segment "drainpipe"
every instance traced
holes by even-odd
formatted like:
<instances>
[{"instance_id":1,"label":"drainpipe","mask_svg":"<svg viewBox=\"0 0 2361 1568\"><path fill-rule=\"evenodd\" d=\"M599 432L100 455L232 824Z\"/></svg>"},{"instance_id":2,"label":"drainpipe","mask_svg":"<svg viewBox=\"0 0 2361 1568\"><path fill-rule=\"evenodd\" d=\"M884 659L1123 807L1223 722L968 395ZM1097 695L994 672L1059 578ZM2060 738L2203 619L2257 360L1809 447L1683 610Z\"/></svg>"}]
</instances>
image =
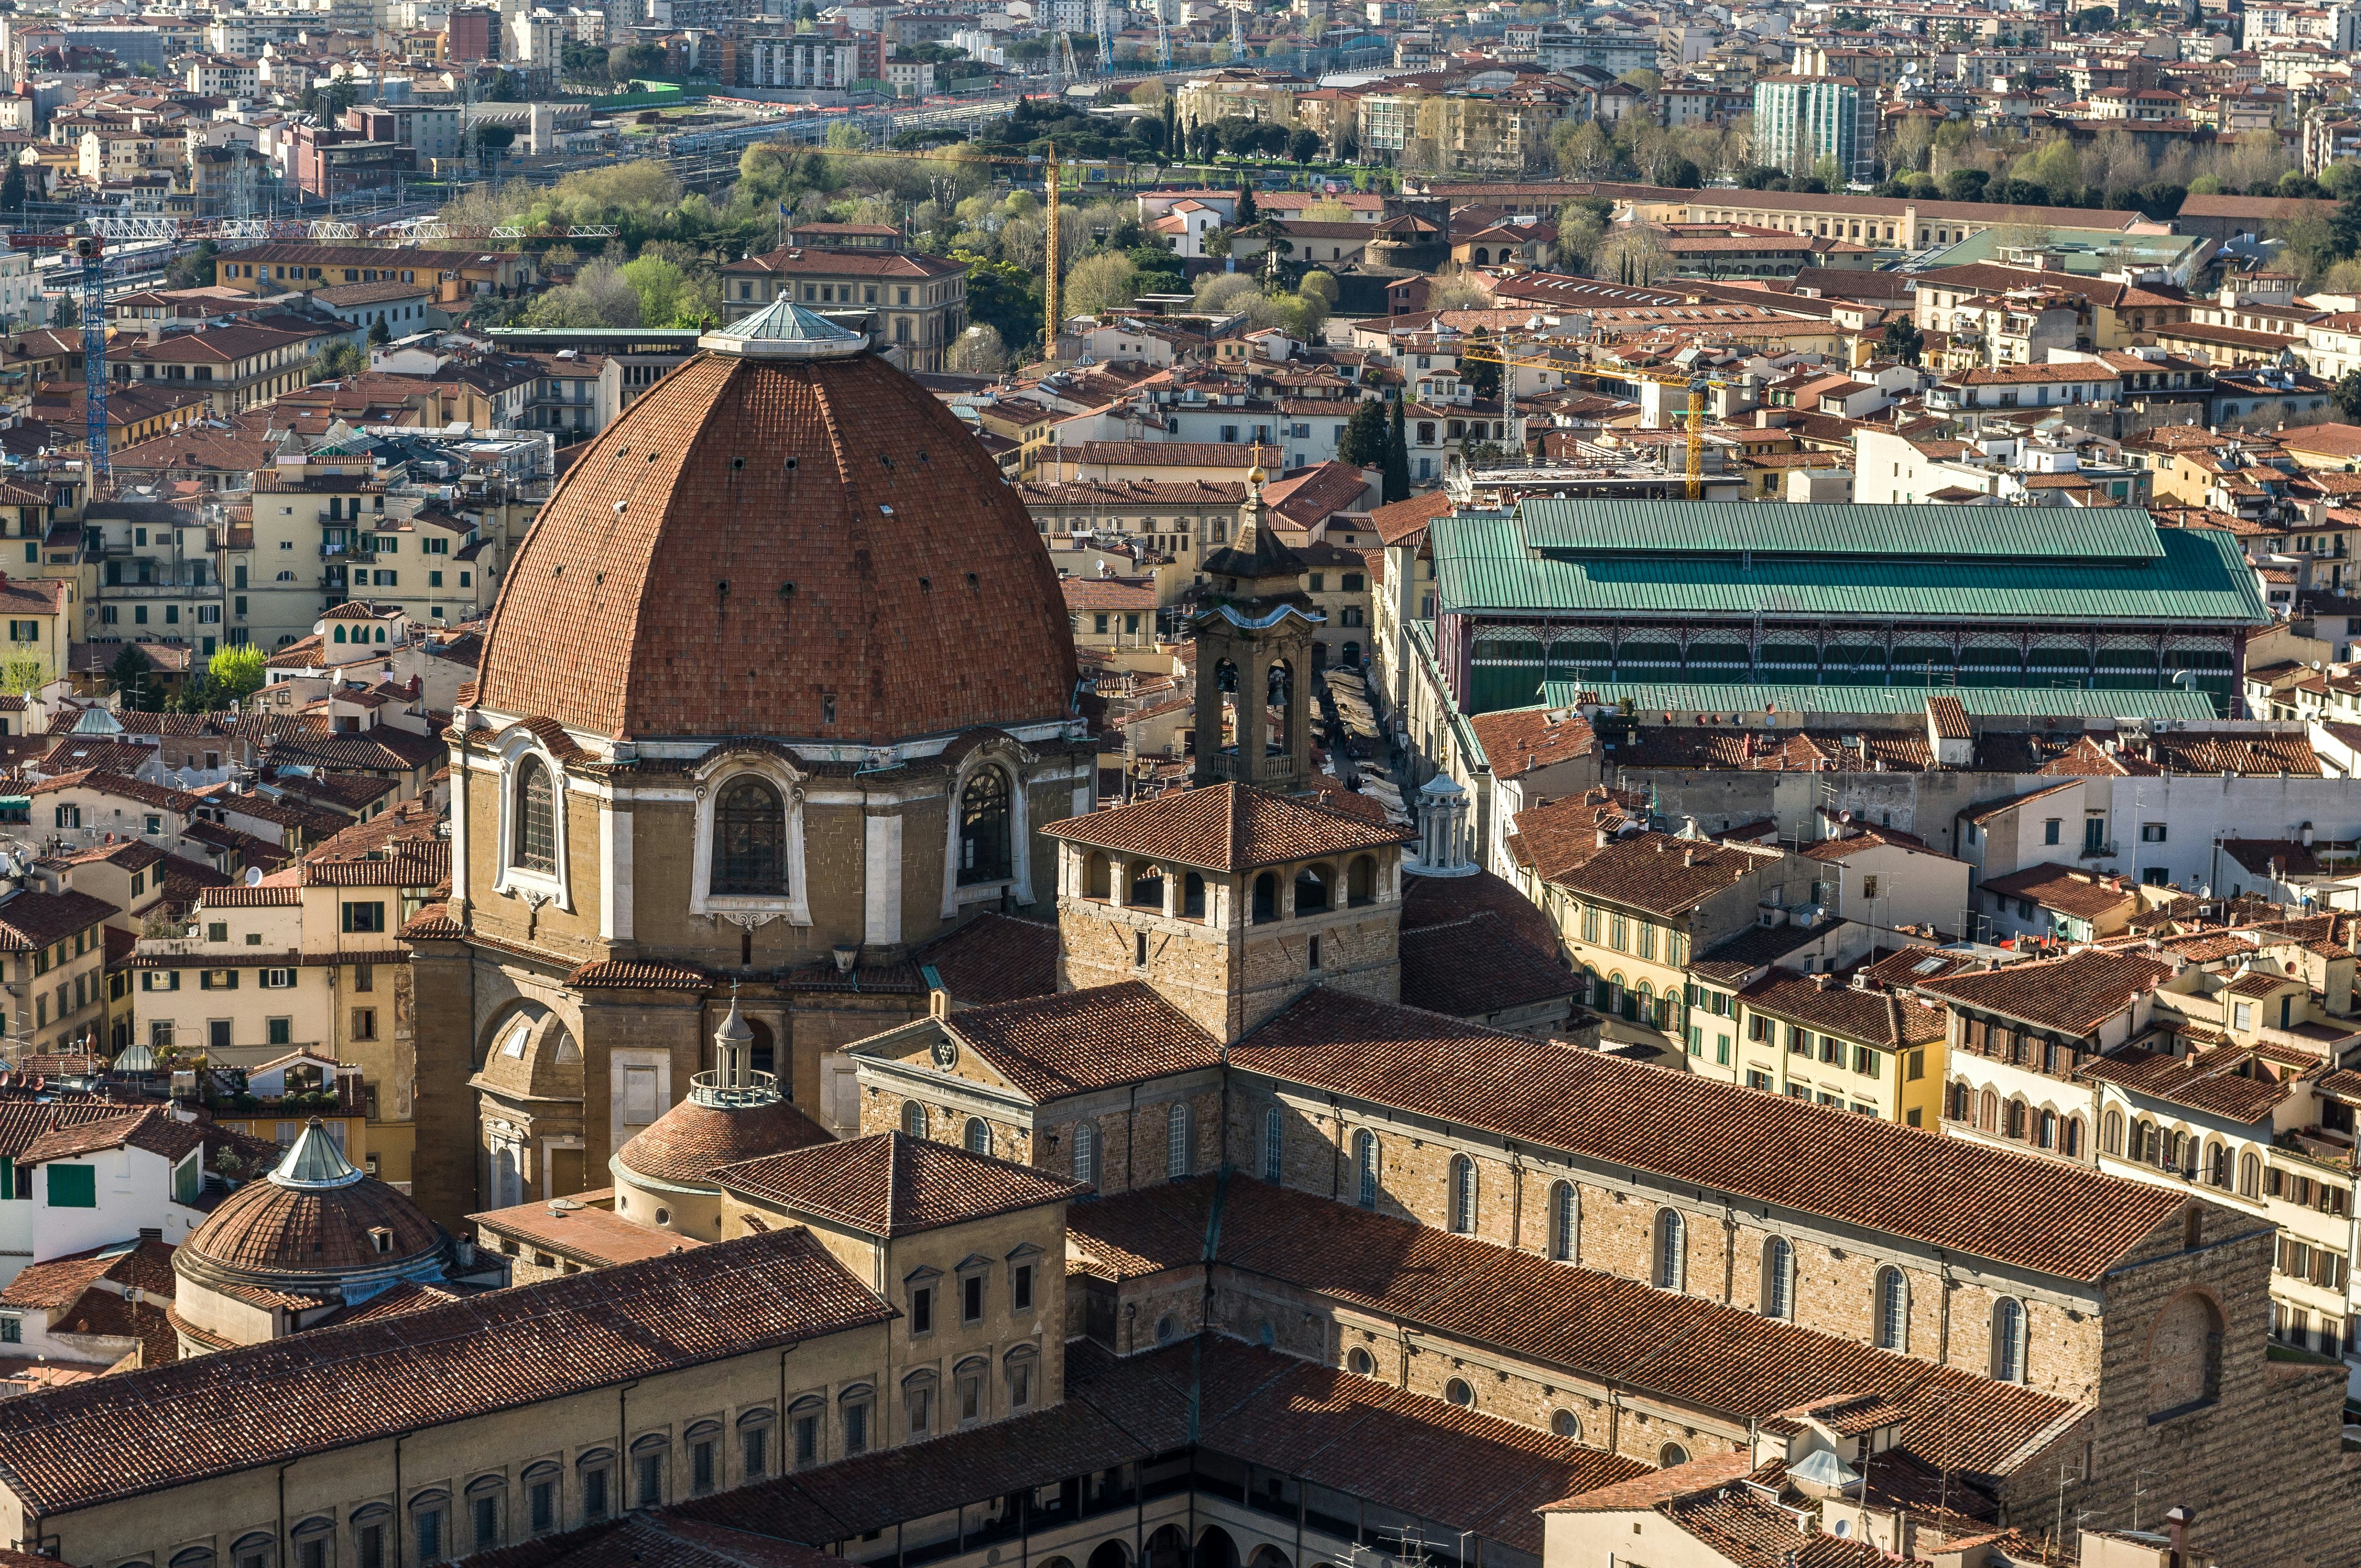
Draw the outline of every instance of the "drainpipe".
<instances>
[{"instance_id":1,"label":"drainpipe","mask_svg":"<svg viewBox=\"0 0 2361 1568\"><path fill-rule=\"evenodd\" d=\"M636 1387L640 1379L635 1378L618 1387L618 1446L614 1472L618 1495L609 1499L610 1514L619 1514L626 1510L617 1506L628 1497L629 1471L628 1427L626 1403L628 1393Z\"/></svg>"}]
</instances>

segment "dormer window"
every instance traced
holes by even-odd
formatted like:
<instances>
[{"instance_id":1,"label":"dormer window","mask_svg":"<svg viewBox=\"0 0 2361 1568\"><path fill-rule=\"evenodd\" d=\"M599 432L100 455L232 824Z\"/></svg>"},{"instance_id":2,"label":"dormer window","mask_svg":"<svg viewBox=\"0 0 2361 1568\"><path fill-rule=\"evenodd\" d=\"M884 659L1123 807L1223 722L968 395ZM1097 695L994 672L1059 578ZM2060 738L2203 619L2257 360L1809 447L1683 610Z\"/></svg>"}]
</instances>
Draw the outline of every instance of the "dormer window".
<instances>
[{"instance_id":1,"label":"dormer window","mask_svg":"<svg viewBox=\"0 0 2361 1568\"><path fill-rule=\"evenodd\" d=\"M390 1228L380 1226L371 1228L367 1232L373 1252L379 1255L390 1255L393 1248L393 1234Z\"/></svg>"}]
</instances>

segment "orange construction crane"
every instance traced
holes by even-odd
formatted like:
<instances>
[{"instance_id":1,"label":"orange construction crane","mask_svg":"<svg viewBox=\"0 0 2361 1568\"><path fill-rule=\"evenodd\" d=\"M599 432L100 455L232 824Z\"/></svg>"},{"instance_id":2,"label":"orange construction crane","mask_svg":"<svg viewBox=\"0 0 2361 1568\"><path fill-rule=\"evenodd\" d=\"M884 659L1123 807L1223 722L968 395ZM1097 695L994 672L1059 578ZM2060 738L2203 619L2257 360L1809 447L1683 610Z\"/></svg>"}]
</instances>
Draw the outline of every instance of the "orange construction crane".
<instances>
[{"instance_id":1,"label":"orange construction crane","mask_svg":"<svg viewBox=\"0 0 2361 1568\"><path fill-rule=\"evenodd\" d=\"M1577 368L1562 361L1506 355L1490 343L1477 343L1457 351L1461 361L1499 364L1504 368L1504 413L1513 418L1513 375L1515 367L1536 367L1567 375L1579 373L1686 388L1689 393L1686 414L1686 496L1692 500L1702 498L1703 432L1708 389L1730 387L1733 383L1699 374L1617 367L1610 370L1589 364Z\"/></svg>"}]
</instances>

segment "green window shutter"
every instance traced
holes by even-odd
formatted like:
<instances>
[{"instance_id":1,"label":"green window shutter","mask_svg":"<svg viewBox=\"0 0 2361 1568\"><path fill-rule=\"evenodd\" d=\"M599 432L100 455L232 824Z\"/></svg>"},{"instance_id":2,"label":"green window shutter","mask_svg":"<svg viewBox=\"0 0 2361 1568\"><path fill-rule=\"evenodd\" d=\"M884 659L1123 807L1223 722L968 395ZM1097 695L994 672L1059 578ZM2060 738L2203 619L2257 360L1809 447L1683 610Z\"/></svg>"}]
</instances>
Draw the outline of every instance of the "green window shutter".
<instances>
[{"instance_id":1,"label":"green window shutter","mask_svg":"<svg viewBox=\"0 0 2361 1568\"><path fill-rule=\"evenodd\" d=\"M48 1205L52 1208L96 1208L94 1167L53 1163L45 1168L48 1173Z\"/></svg>"}]
</instances>

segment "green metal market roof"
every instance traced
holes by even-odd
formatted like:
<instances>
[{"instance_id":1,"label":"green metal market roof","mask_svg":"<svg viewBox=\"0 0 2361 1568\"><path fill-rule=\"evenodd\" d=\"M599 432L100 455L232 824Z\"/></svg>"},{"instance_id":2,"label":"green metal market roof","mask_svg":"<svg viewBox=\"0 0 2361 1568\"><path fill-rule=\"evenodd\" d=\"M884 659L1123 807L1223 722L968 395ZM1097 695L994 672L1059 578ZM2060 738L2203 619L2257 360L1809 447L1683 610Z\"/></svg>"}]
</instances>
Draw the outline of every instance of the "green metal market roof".
<instances>
[{"instance_id":1,"label":"green metal market roof","mask_svg":"<svg viewBox=\"0 0 2361 1568\"><path fill-rule=\"evenodd\" d=\"M1446 612L1502 616L1587 615L1637 619L1690 616L1802 618L1889 621L1913 619L1983 619L2038 622L2070 630L2097 626L2262 625L2269 620L2253 570L2227 531L2158 529L2136 509L2107 509L2110 530L2134 520L2150 534L2156 552L2139 560L2009 556L1931 558L1880 549L1880 513L1942 512L1953 528L1969 529L1975 508L1723 506L1699 502L1525 502L1534 514L1565 505L1610 508L1622 514L1637 535L1660 541L1653 549L1557 554L1531 547L1517 518L1449 514L1430 526L1440 609ZM1858 544L1853 553L1730 554L1730 537L1778 537L1790 529L1779 513L1842 513ZM1726 511L1768 513L1757 529L1715 529L1711 517L1698 519L1711 543L1685 545L1681 513ZM1894 536L1914 546L1925 543L1925 525L1905 515L1897 519ZM2027 510L2024 514L2074 532L2088 514Z\"/></svg>"},{"instance_id":2,"label":"green metal market roof","mask_svg":"<svg viewBox=\"0 0 2361 1568\"><path fill-rule=\"evenodd\" d=\"M1938 560L2145 561L2162 555L2158 528L2145 510L1960 508L1937 505L1781 504L1536 497L1522 501L1520 510L1527 540L1534 549L1554 554L1642 554L1901 557Z\"/></svg>"},{"instance_id":3,"label":"green metal market roof","mask_svg":"<svg viewBox=\"0 0 2361 1568\"><path fill-rule=\"evenodd\" d=\"M2213 719L2216 708L2203 693L2177 688L2159 690L2094 690L2069 687L1883 686L1633 682L1549 681L1541 685L1543 707L1565 708L1589 701L1611 706L1629 698L1640 711L1762 713L1767 709L1786 713L1855 716L1923 713L1929 696L1954 696L1968 715L2046 718L2180 719Z\"/></svg>"}]
</instances>

